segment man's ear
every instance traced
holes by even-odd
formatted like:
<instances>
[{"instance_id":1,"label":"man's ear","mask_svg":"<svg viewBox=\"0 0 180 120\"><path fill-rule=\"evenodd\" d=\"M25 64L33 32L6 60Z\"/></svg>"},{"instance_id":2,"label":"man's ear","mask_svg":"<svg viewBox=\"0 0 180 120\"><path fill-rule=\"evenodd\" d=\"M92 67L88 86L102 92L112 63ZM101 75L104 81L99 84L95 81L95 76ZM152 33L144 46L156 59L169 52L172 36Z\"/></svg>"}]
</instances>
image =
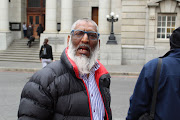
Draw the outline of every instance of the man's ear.
<instances>
[{"instance_id":1,"label":"man's ear","mask_svg":"<svg viewBox=\"0 0 180 120\"><path fill-rule=\"evenodd\" d=\"M69 45L70 35L68 35L67 42L67 47L69 47Z\"/></svg>"}]
</instances>

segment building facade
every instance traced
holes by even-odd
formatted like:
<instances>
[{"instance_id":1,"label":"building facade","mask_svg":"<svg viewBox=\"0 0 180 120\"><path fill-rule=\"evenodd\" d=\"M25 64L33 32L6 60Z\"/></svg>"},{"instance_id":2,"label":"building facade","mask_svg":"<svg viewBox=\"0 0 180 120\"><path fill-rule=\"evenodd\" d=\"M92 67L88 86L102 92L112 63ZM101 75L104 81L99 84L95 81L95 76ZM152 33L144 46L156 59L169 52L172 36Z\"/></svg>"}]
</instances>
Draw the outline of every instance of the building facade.
<instances>
[{"instance_id":1,"label":"building facade","mask_svg":"<svg viewBox=\"0 0 180 120\"><path fill-rule=\"evenodd\" d=\"M66 41L67 37L70 33L71 26L73 22L80 18L91 18L98 24L101 42L100 47L100 55L99 60L104 64L112 65L116 65L139 64L144 64L151 59L156 57L161 56L169 50L169 37L174 29L180 26L180 0L1 0L0 9L0 16L1 14L0 23L0 50L5 50L10 44L14 39L21 39L23 35L22 28L22 23L26 22L27 24L32 23L34 27L34 34L36 37L36 29L38 24L42 24L45 29L40 38L40 45L42 44L44 39L48 38L50 43L53 48L53 52L62 52L67 45ZM119 16L118 21L114 23L113 30L116 38L117 44L107 44L111 31L111 22L108 22L106 16L113 12Z\"/></svg>"}]
</instances>

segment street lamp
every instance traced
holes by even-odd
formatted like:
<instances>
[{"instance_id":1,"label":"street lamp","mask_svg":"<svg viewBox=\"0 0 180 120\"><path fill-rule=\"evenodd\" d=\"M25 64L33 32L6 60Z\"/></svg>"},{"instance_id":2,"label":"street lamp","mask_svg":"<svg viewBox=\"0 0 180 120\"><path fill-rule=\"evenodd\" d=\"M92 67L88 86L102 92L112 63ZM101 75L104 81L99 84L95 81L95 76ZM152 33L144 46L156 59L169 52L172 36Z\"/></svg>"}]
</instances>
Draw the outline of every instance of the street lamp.
<instances>
[{"instance_id":1,"label":"street lamp","mask_svg":"<svg viewBox=\"0 0 180 120\"><path fill-rule=\"evenodd\" d=\"M109 39L106 44L117 44L116 37L114 36L113 27L113 22L117 22L119 17L119 15L116 15L114 18L114 12L111 12L109 17L109 15L106 15L107 19L107 21L111 22L112 23L111 28L111 32L109 38Z\"/></svg>"}]
</instances>

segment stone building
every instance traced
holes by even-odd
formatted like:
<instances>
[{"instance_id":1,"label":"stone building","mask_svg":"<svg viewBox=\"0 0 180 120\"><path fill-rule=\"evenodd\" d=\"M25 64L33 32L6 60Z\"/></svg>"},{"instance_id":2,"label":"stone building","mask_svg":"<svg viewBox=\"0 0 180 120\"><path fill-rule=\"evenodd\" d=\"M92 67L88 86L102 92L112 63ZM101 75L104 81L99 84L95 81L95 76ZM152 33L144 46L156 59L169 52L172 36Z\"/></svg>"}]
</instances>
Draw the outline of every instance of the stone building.
<instances>
[{"instance_id":1,"label":"stone building","mask_svg":"<svg viewBox=\"0 0 180 120\"><path fill-rule=\"evenodd\" d=\"M5 50L14 39L21 39L23 35L22 28L22 23L26 22L27 24L32 23L34 27L34 35L36 36L36 29L38 24L42 24L45 30L41 35L40 40L40 46L45 38L49 38L50 43L53 47L53 52L62 52L67 44L66 42L67 36L70 32L71 26L73 22L80 18L91 18L98 24L101 42L100 55L99 60L104 64L114 65L127 64L144 64L151 59L164 54L169 50L169 37L174 29L180 26L180 0L1 0L0 9L0 50ZM106 15L108 15L112 12L119 16L118 21L114 23L114 34L116 38L117 44L107 44L111 30L111 22L107 21Z\"/></svg>"}]
</instances>

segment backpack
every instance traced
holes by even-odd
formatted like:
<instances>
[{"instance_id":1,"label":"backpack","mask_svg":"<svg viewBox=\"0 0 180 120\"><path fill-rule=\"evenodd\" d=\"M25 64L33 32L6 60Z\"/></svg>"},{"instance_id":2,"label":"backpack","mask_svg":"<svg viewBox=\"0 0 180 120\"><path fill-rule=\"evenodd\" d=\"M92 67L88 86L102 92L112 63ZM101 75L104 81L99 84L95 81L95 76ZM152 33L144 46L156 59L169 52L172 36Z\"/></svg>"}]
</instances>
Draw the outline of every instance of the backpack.
<instances>
[{"instance_id":1,"label":"backpack","mask_svg":"<svg viewBox=\"0 0 180 120\"><path fill-rule=\"evenodd\" d=\"M46 47L43 45L42 51L41 54L41 58L42 58L46 57L47 53Z\"/></svg>"}]
</instances>

